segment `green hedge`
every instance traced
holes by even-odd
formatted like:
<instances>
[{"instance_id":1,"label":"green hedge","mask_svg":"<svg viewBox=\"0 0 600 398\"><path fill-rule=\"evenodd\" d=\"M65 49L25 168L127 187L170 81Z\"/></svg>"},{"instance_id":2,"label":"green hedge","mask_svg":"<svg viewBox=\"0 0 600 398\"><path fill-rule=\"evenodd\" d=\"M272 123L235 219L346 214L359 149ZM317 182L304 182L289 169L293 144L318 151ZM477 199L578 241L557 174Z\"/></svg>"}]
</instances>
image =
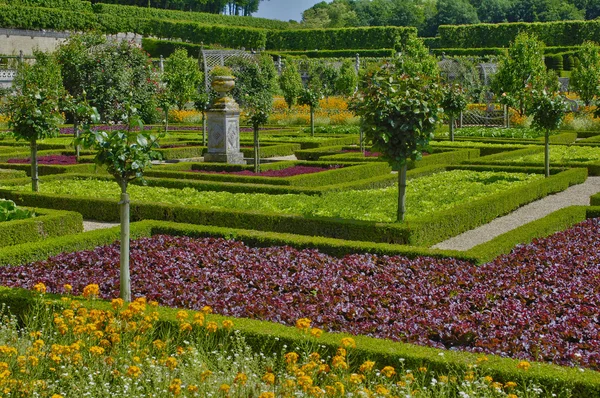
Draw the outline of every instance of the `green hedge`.
<instances>
[{"instance_id":1,"label":"green hedge","mask_svg":"<svg viewBox=\"0 0 600 398\"><path fill-rule=\"evenodd\" d=\"M562 54L559 54L555 55L546 55L544 56L544 60L546 67L550 70L561 71L564 69L563 56Z\"/></svg>"},{"instance_id":2,"label":"green hedge","mask_svg":"<svg viewBox=\"0 0 600 398\"><path fill-rule=\"evenodd\" d=\"M20 170L0 169L0 180L6 179L19 178L23 178L27 177L27 175L25 171Z\"/></svg>"},{"instance_id":3,"label":"green hedge","mask_svg":"<svg viewBox=\"0 0 600 398\"><path fill-rule=\"evenodd\" d=\"M93 12L92 4L88 1L76 0L10 0L10 4L14 5L32 7L55 8L68 10L73 11L91 13Z\"/></svg>"},{"instance_id":4,"label":"green hedge","mask_svg":"<svg viewBox=\"0 0 600 398\"><path fill-rule=\"evenodd\" d=\"M165 19L173 21L187 21L210 25L223 25L245 27L267 29L287 29L292 25L288 22L256 17L232 16L199 12L183 11L122 5L97 3L93 5L93 11L98 14L108 14L117 16L121 18L148 19Z\"/></svg>"},{"instance_id":5,"label":"green hedge","mask_svg":"<svg viewBox=\"0 0 600 398\"><path fill-rule=\"evenodd\" d=\"M578 143L600 143L600 135L597 135L593 136L579 140ZM595 133L598 134L598 132Z\"/></svg>"},{"instance_id":6,"label":"green hedge","mask_svg":"<svg viewBox=\"0 0 600 398\"><path fill-rule=\"evenodd\" d=\"M288 142L297 143L301 145L301 149L305 149L318 148L341 145L353 145L358 144L359 140L359 136L350 135L344 136L332 137L324 140L316 141L312 141L306 136L307 140L303 140L303 136L298 136L298 138ZM260 141L264 144L275 143L281 144L281 141L277 141L276 137L271 139L265 139Z\"/></svg>"},{"instance_id":7,"label":"green hedge","mask_svg":"<svg viewBox=\"0 0 600 398\"><path fill-rule=\"evenodd\" d=\"M184 147L168 148L159 148L155 150L161 154L163 160L171 160L180 159L195 158L202 157L204 153L208 148L204 146L182 146Z\"/></svg>"},{"instance_id":8,"label":"green hedge","mask_svg":"<svg viewBox=\"0 0 600 398\"><path fill-rule=\"evenodd\" d=\"M355 58L358 53L360 58L391 58L395 53L395 49L384 48L382 49L358 49L336 50L318 50L296 51L269 51L267 53L273 56L294 57L321 58Z\"/></svg>"},{"instance_id":9,"label":"green hedge","mask_svg":"<svg viewBox=\"0 0 600 398\"><path fill-rule=\"evenodd\" d=\"M70 165L46 165L38 164L38 172L40 176L70 173L95 173L106 174L103 168L98 168L94 163L82 163L84 164ZM0 165L4 169L8 169L25 172L29 176L32 168L29 164L24 164L4 163Z\"/></svg>"},{"instance_id":10,"label":"green hedge","mask_svg":"<svg viewBox=\"0 0 600 398\"><path fill-rule=\"evenodd\" d=\"M131 219L135 221L149 219L238 228L290 233L383 243L395 243L422 246L429 246L486 223L519 207L549 194L561 191L571 185L583 182L587 176L587 169L571 169L532 183L520 188L512 189L444 211L437 212L421 220L404 223L381 223L320 217L307 217L246 211L237 211L213 209L199 207L131 202ZM21 205L35 206L78 211L86 218L104 221L117 221L119 217L116 200L86 198L24 192L0 190L0 195ZM394 175L373 178L392 182ZM414 172L421 172L421 169L415 169Z\"/></svg>"},{"instance_id":11,"label":"green hedge","mask_svg":"<svg viewBox=\"0 0 600 398\"><path fill-rule=\"evenodd\" d=\"M593 206L600 206L600 193L599 193L592 196L591 195L590 201L590 205Z\"/></svg>"},{"instance_id":12,"label":"green hedge","mask_svg":"<svg viewBox=\"0 0 600 398\"><path fill-rule=\"evenodd\" d=\"M319 160L321 157L325 156L338 154L344 147L344 145L339 145L335 146L326 146L317 148L305 149L295 151L296 158L300 160L313 161Z\"/></svg>"},{"instance_id":13,"label":"green hedge","mask_svg":"<svg viewBox=\"0 0 600 398\"><path fill-rule=\"evenodd\" d=\"M499 255L510 252L515 245L520 244L528 244L534 239L548 236L556 232L564 230L573 226L573 225L586 219L587 215L587 207L581 206L571 206L554 212L542 218L516 228L489 241L474 247L466 252L470 255L479 259L478 263L483 263L491 261Z\"/></svg>"},{"instance_id":14,"label":"green hedge","mask_svg":"<svg viewBox=\"0 0 600 398\"><path fill-rule=\"evenodd\" d=\"M0 247L11 246L26 242L37 242L50 237L54 237L78 233L83 231L83 219L81 214L71 211L62 211L43 209L30 209L34 210L37 216L28 219L0 222Z\"/></svg>"},{"instance_id":15,"label":"green hedge","mask_svg":"<svg viewBox=\"0 0 600 398\"><path fill-rule=\"evenodd\" d=\"M179 41L161 40L143 37L142 42L142 48L153 58L159 58L161 55L165 58L169 57L176 49L181 48L187 50L189 56L196 58L198 58L203 45Z\"/></svg>"},{"instance_id":16,"label":"green hedge","mask_svg":"<svg viewBox=\"0 0 600 398\"><path fill-rule=\"evenodd\" d=\"M508 54L506 48L499 48L495 47L493 48L442 48L432 49L430 52L434 55L439 56L443 55L451 57L458 56L474 56L479 57L496 56L500 56Z\"/></svg>"},{"instance_id":17,"label":"green hedge","mask_svg":"<svg viewBox=\"0 0 600 398\"><path fill-rule=\"evenodd\" d=\"M441 44L440 39L437 37L423 37L422 39L425 46L429 48L430 49L435 49L440 48Z\"/></svg>"},{"instance_id":18,"label":"green hedge","mask_svg":"<svg viewBox=\"0 0 600 398\"><path fill-rule=\"evenodd\" d=\"M382 49L397 48L407 41L409 37L416 36L416 28L410 27L363 27L359 28L325 29L306 29L271 31L268 32L267 47L268 50L338 50L361 49Z\"/></svg>"},{"instance_id":19,"label":"green hedge","mask_svg":"<svg viewBox=\"0 0 600 398\"><path fill-rule=\"evenodd\" d=\"M385 366L397 367L400 361L408 369L417 369L424 365L429 371L447 374L457 370L466 371L475 364L483 374L491 376L494 380L505 383L511 381L524 385L535 384L540 385L550 390L554 388L571 389L574 397L591 398L600 396L600 373L592 371L534 362L526 373L517 367L519 360L492 355L487 355L488 360L483 363L479 363L480 354L418 346L359 335L352 337L358 346L352 350L353 363L360 364L367 360L375 361L378 368ZM214 320L220 323L225 319L233 321L235 330L241 335L254 352L284 352L290 347L303 347L306 343L306 337L295 328L265 321L210 315ZM0 303L6 304L16 316L22 316L32 308L37 296L28 290L1 287L0 292ZM178 308L158 307L160 328L167 333L177 333L180 323L177 319ZM341 339L350 335L343 333L323 333L318 342L324 355L334 355ZM88 309L110 310L110 302L102 300L85 301L80 298L74 298ZM44 299L55 301L56 305L61 306L60 296L47 294Z\"/></svg>"},{"instance_id":20,"label":"green hedge","mask_svg":"<svg viewBox=\"0 0 600 398\"><path fill-rule=\"evenodd\" d=\"M297 149L298 151L301 147L301 144L293 143L288 144L276 144L260 145L260 151L259 158L266 158L282 156L289 156L294 154ZM250 158L254 158L254 148L244 147L246 148L239 148L244 155L244 157Z\"/></svg>"},{"instance_id":21,"label":"green hedge","mask_svg":"<svg viewBox=\"0 0 600 398\"><path fill-rule=\"evenodd\" d=\"M475 48L498 47L507 47L510 42L514 40L519 32L526 32L535 35L548 46L572 46L581 45L585 40L600 41L600 20L592 20L590 21L568 21L541 23L511 23L489 24L457 25L441 25L438 30L442 48Z\"/></svg>"},{"instance_id":22,"label":"green hedge","mask_svg":"<svg viewBox=\"0 0 600 398\"><path fill-rule=\"evenodd\" d=\"M70 11L60 9L36 7L28 7L13 5L0 5L0 27L5 28L12 28L38 30L45 29L61 31L84 31L100 29L100 25L97 23L96 18L93 14Z\"/></svg>"}]
</instances>

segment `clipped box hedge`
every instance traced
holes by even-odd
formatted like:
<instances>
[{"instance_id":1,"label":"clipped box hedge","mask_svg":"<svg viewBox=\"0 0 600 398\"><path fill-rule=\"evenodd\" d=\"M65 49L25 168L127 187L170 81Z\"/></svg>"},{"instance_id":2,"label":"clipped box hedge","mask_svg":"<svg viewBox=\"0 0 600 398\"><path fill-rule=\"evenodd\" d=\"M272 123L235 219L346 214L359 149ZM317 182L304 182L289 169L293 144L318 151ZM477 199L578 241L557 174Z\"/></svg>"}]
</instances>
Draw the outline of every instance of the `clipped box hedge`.
<instances>
[{"instance_id":1,"label":"clipped box hedge","mask_svg":"<svg viewBox=\"0 0 600 398\"><path fill-rule=\"evenodd\" d=\"M390 58L395 54L395 50L390 48L385 48L381 49L356 49L334 50L318 50L296 51L272 51L266 52L274 57L280 56L285 57L302 57L319 59L317 58L355 58L357 55L361 58Z\"/></svg>"},{"instance_id":2,"label":"clipped box hedge","mask_svg":"<svg viewBox=\"0 0 600 398\"><path fill-rule=\"evenodd\" d=\"M47 238L79 233L83 231L83 219L81 214L73 211L66 211L43 209L30 209L36 212L36 217L26 219L0 222L0 247L16 245L27 242L38 242Z\"/></svg>"},{"instance_id":3,"label":"clipped box hedge","mask_svg":"<svg viewBox=\"0 0 600 398\"><path fill-rule=\"evenodd\" d=\"M27 175L25 171L19 170L1 169L0 167L0 180L7 179L19 178L23 178L27 177Z\"/></svg>"},{"instance_id":4,"label":"clipped box hedge","mask_svg":"<svg viewBox=\"0 0 600 398\"><path fill-rule=\"evenodd\" d=\"M583 182L587 177L587 169L570 169L518 188L508 190L491 196L435 213L417 221L402 223L383 223L320 217L307 217L250 211L239 211L207 208L196 206L178 206L174 205L131 202L131 219L135 221L148 219L170 221L287 233L383 243L394 243L421 246L429 246L486 223L519 207L552 193L560 192L572 185ZM103 221L117 221L119 217L116 200L74 197L46 194L0 190L0 194L22 205L45 207L68 210L75 209L88 218ZM395 176L384 176L372 178L390 183ZM271 190L279 188L271 186ZM422 169L415 169L415 173Z\"/></svg>"},{"instance_id":5,"label":"clipped box hedge","mask_svg":"<svg viewBox=\"0 0 600 398\"><path fill-rule=\"evenodd\" d=\"M259 158L267 158L283 156L289 156L294 154L296 150L298 150L301 148L301 144L295 143L291 143L285 144L281 143L277 144L268 144L262 145L262 142L259 148ZM240 150L246 158L254 158L254 148L246 147L242 147Z\"/></svg>"},{"instance_id":6,"label":"clipped box hedge","mask_svg":"<svg viewBox=\"0 0 600 398\"><path fill-rule=\"evenodd\" d=\"M600 373L590 370L564 367L533 361L527 372L518 368L520 360L494 355L486 355L487 361L480 362L481 354L450 350L444 350L358 335L351 335L344 333L324 333L314 343L319 345L321 354L333 356L340 345L342 338L352 337L357 346L351 350L352 364L360 364L368 360L375 362L378 369L387 366L397 367L400 362L408 369L417 369L425 366L428 371L444 374L452 373L458 370L466 371L477 365L482 373L501 383L514 382L523 385L538 384L550 390L555 388L570 389L573 397L584 398L595 398L600 396ZM288 352L290 347L304 347L307 343L306 336L293 327L270 322L240 318L226 317L214 314L210 317L219 323L225 320L232 321L236 332L241 335L254 352ZM0 302L10 308L10 312L17 316L25 316L39 299L36 293L23 289L0 287ZM157 307L160 329L167 334L179 332L178 308ZM111 302L103 300L88 300L76 296L75 300L88 309L110 310ZM46 294L44 300L52 302L60 308L64 306L60 295ZM188 312L193 316L195 311Z\"/></svg>"}]
</instances>

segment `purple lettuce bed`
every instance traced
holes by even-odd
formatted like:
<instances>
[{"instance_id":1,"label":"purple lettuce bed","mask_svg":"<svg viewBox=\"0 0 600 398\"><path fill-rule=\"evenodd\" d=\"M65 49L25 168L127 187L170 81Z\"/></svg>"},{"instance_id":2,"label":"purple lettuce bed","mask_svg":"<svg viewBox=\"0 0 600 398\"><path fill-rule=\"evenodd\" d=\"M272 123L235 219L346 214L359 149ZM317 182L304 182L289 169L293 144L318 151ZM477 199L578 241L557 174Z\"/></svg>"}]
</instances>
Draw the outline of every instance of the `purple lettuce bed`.
<instances>
[{"instance_id":1,"label":"purple lettuce bed","mask_svg":"<svg viewBox=\"0 0 600 398\"><path fill-rule=\"evenodd\" d=\"M190 172L214 174L242 175L247 176L272 177L289 177L298 175L309 174L340 168L343 166L339 165L333 165L329 167L303 166L299 165L277 170L269 170L258 173L249 170L235 171L218 171L196 170L190 170Z\"/></svg>"},{"instance_id":2,"label":"purple lettuce bed","mask_svg":"<svg viewBox=\"0 0 600 398\"><path fill-rule=\"evenodd\" d=\"M78 163L76 156L64 155L48 155L38 157L38 164L55 165L73 165ZM20 159L14 158L12 159L8 159L6 163L23 164L28 164L31 162L30 158L24 158Z\"/></svg>"},{"instance_id":3,"label":"purple lettuce bed","mask_svg":"<svg viewBox=\"0 0 600 398\"><path fill-rule=\"evenodd\" d=\"M300 317L309 317L317 325L329 330L369 335L442 348L463 350L600 369L600 218L582 223L568 230L517 248L512 252L480 267L453 259L438 259L423 257L411 260L400 256L351 255L339 260L314 250L298 250L288 247L250 248L237 241L157 236L132 242L132 289L135 296L145 296L164 305L197 309L208 304L220 314L269 320L291 325ZM89 251L60 255L45 261L19 267L0 267L0 285L30 288L37 282L44 282L52 292L62 292L63 283L72 284L76 295L89 283L99 283L103 298L118 297L118 244Z\"/></svg>"}]
</instances>

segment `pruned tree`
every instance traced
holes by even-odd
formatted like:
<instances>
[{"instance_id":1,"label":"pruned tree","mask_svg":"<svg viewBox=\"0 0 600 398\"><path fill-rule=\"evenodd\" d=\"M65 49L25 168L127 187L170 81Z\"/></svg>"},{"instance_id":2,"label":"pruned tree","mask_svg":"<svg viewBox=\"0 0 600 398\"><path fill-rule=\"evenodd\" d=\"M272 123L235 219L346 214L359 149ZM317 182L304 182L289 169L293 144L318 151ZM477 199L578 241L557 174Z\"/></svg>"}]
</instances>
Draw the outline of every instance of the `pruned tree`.
<instances>
[{"instance_id":1,"label":"pruned tree","mask_svg":"<svg viewBox=\"0 0 600 398\"><path fill-rule=\"evenodd\" d=\"M571 74L571 83L574 89L586 106L590 106L596 98L600 98L600 48L595 42L586 41L578 51L578 55L580 62L574 69Z\"/></svg>"}]
</instances>

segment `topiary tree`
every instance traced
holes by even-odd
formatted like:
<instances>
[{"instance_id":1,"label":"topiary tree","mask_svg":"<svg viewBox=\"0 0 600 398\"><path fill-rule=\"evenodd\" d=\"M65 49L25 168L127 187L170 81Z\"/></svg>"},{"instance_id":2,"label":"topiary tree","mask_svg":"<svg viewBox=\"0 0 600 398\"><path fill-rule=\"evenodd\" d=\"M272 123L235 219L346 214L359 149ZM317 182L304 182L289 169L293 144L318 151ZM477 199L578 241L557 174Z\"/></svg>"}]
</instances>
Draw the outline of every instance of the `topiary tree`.
<instances>
[{"instance_id":1,"label":"topiary tree","mask_svg":"<svg viewBox=\"0 0 600 398\"><path fill-rule=\"evenodd\" d=\"M323 97L321 93L315 89L309 88L311 87L307 87L302 90L298 99L298 103L301 105L305 105L309 106L310 110L310 117L311 137L314 137L314 132L315 128L314 123L314 118L315 110L319 108L320 104L319 103L320 99Z\"/></svg>"},{"instance_id":2,"label":"topiary tree","mask_svg":"<svg viewBox=\"0 0 600 398\"><path fill-rule=\"evenodd\" d=\"M340 69L338 77L335 83L335 93L344 96L348 97L353 95L357 88L358 82L358 76L355 67L351 61L347 60L343 62L343 63Z\"/></svg>"},{"instance_id":3,"label":"topiary tree","mask_svg":"<svg viewBox=\"0 0 600 398\"><path fill-rule=\"evenodd\" d=\"M549 91L545 90L531 92L532 100L532 105L527 112L533 116L532 126L540 130L544 131L545 137L545 176L549 177L550 173L549 168L550 161L549 146L549 136L552 131L557 130L560 126L566 113L569 109L568 104L563 96L557 91Z\"/></svg>"},{"instance_id":4,"label":"topiary tree","mask_svg":"<svg viewBox=\"0 0 600 398\"><path fill-rule=\"evenodd\" d=\"M301 76L294 61L288 60L283 68L281 75L279 78L279 85L285 100L289 108L295 105L303 87Z\"/></svg>"},{"instance_id":5,"label":"topiary tree","mask_svg":"<svg viewBox=\"0 0 600 398\"><path fill-rule=\"evenodd\" d=\"M120 296L124 301L131 302L130 272L129 268L130 220L129 212L130 200L127 190L129 183L135 179L142 178L144 170L151 165L152 160L160 158L160 154L154 150L158 145L158 136L143 132L143 125L135 107L129 102L125 104L127 130L105 131L93 131L90 127L90 122L99 122L101 119L95 108L80 108L80 117L87 122L84 126L83 132L77 141L85 148L93 149L97 152L94 160L97 165L106 167L107 171L114 177L121 190L120 203L120 221L121 225L120 238ZM129 101L133 100L130 96Z\"/></svg>"},{"instance_id":6,"label":"topiary tree","mask_svg":"<svg viewBox=\"0 0 600 398\"><path fill-rule=\"evenodd\" d=\"M63 121L58 104L65 94L62 82L60 67L53 55L41 52L35 52L35 63L31 65L24 62L19 65L17 76L13 82L14 95L9 97L7 106L9 117L9 127L13 129L13 134L17 140L25 140L29 142L30 149L32 189L35 193L39 190L38 181L37 141L45 138L56 137L59 133L59 126Z\"/></svg>"},{"instance_id":7,"label":"topiary tree","mask_svg":"<svg viewBox=\"0 0 600 398\"><path fill-rule=\"evenodd\" d=\"M394 64L386 64L367 73L361 84L352 106L355 111L362 119L362 124L366 137L372 142L374 150L380 152L390 165L398 170L398 197L397 222L404 221L407 163L409 159L416 160L421 158L423 149L428 145L441 114L438 106L442 95L435 66L435 60L426 53L426 49L420 41L413 41L411 45Z\"/></svg>"},{"instance_id":8,"label":"topiary tree","mask_svg":"<svg viewBox=\"0 0 600 398\"><path fill-rule=\"evenodd\" d=\"M454 142L454 124L455 118L459 116L462 111L466 108L467 104L466 94L460 85L456 84L448 84L443 89L443 95L440 104L444 111L444 113L448 115L449 119L449 124L450 140Z\"/></svg>"},{"instance_id":9,"label":"topiary tree","mask_svg":"<svg viewBox=\"0 0 600 398\"><path fill-rule=\"evenodd\" d=\"M546 69L543 56L544 52L544 44L534 36L526 33L520 33L510 45L507 55L500 60L497 72L492 81L491 86L492 91L497 95L502 97L504 103L516 109L521 116L525 114L527 106L529 105L531 97L527 88L529 87L534 90L540 91L544 89L545 83Z\"/></svg>"},{"instance_id":10,"label":"topiary tree","mask_svg":"<svg viewBox=\"0 0 600 398\"><path fill-rule=\"evenodd\" d=\"M586 106L591 105L595 98L600 97L600 48L595 42L586 41L578 51L578 56L581 62L572 70L571 77L571 83L574 89Z\"/></svg>"}]
</instances>

